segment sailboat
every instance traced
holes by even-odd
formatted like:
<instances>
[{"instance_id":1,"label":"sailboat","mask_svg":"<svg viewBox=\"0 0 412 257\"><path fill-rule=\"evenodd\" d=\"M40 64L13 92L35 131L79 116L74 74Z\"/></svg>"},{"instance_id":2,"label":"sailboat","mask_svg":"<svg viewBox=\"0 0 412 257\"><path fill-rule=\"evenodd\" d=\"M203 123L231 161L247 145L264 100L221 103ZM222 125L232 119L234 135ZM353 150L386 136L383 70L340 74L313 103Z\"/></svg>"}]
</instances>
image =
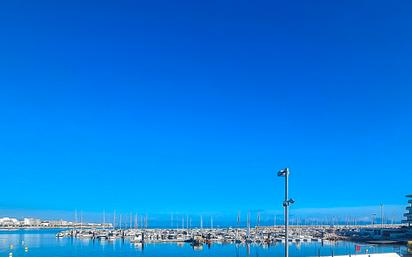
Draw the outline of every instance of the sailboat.
<instances>
[{"instance_id":1,"label":"sailboat","mask_svg":"<svg viewBox=\"0 0 412 257\"><path fill-rule=\"evenodd\" d=\"M246 242L247 244L252 242L252 240L250 238L250 212L248 212L247 219L247 227Z\"/></svg>"},{"instance_id":2,"label":"sailboat","mask_svg":"<svg viewBox=\"0 0 412 257\"><path fill-rule=\"evenodd\" d=\"M240 244L241 242L240 237L239 239L239 234L240 218L240 213L238 213L237 218L237 224L236 233L235 242L236 244Z\"/></svg>"}]
</instances>

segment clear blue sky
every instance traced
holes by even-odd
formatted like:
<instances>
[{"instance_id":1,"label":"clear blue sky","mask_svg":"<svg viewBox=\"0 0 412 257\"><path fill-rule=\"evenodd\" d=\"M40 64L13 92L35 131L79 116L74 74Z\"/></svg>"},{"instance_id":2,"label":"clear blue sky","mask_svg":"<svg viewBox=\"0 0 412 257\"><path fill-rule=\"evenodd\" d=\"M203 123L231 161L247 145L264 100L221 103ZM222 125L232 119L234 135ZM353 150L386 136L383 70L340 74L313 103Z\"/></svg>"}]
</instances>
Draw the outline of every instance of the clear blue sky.
<instances>
[{"instance_id":1,"label":"clear blue sky","mask_svg":"<svg viewBox=\"0 0 412 257\"><path fill-rule=\"evenodd\" d=\"M1 1L0 6L0 160L1 183L0 215L7 210L36 210L97 212L116 208L119 212L166 213L172 212L193 213L215 212L224 213L252 210L281 211L283 181L276 177L276 170L285 167L291 168L291 194L296 200L295 209L351 207L406 204L404 195L412 192L411 144L412 140L412 2L404 1L231 1Z\"/></svg>"}]
</instances>

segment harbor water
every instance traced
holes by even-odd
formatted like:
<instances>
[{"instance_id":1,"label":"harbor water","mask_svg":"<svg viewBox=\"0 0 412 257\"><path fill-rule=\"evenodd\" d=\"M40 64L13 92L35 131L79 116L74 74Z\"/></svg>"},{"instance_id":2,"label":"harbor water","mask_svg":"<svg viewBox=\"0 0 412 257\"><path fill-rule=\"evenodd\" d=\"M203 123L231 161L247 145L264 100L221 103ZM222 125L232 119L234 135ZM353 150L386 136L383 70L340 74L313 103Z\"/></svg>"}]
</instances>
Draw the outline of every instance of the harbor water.
<instances>
[{"instance_id":1,"label":"harbor water","mask_svg":"<svg viewBox=\"0 0 412 257\"><path fill-rule=\"evenodd\" d=\"M205 244L201 247L193 248L189 243L156 243L141 245L132 244L127 240L118 239L113 241L72 238L56 238L56 234L57 230L16 230L12 231L0 231L0 256L18 257L22 256L27 257L49 257L100 256L120 256L124 257L133 256L143 256L147 257L164 256L195 257L193 256L236 257L250 256L257 257L276 256L283 257L284 245L280 243L269 245L249 244L213 244L209 245ZM290 243L290 257L325 256L362 253L368 252L375 253L396 252L401 254L406 253L406 247L397 245L373 245L339 241L340 242L312 242Z\"/></svg>"}]
</instances>

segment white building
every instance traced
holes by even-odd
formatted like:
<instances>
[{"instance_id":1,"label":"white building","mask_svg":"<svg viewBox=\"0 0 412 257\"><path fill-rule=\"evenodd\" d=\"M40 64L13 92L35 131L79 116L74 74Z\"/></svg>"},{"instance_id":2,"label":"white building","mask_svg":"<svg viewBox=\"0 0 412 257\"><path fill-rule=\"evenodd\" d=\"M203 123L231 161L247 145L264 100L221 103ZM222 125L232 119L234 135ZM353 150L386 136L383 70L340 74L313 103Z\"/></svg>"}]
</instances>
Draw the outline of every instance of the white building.
<instances>
[{"instance_id":1,"label":"white building","mask_svg":"<svg viewBox=\"0 0 412 257\"><path fill-rule=\"evenodd\" d=\"M24 226L39 226L41 224L41 220L40 219L30 218L24 218L23 223Z\"/></svg>"},{"instance_id":2,"label":"white building","mask_svg":"<svg viewBox=\"0 0 412 257\"><path fill-rule=\"evenodd\" d=\"M50 222L49 220L50 226L54 227L69 226L73 223L71 222L70 222L63 220L51 220Z\"/></svg>"},{"instance_id":3,"label":"white building","mask_svg":"<svg viewBox=\"0 0 412 257\"><path fill-rule=\"evenodd\" d=\"M15 226L19 225L19 221L18 220L14 218L4 217L5 218L0 218L0 226Z\"/></svg>"}]
</instances>

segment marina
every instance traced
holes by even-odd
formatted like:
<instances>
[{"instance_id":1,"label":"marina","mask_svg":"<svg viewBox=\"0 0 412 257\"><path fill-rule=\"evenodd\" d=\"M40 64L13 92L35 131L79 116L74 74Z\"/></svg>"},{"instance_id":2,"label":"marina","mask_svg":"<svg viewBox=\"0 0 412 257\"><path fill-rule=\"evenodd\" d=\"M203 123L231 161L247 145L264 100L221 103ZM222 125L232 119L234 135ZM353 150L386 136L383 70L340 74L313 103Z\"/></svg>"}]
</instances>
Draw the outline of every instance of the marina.
<instances>
[{"instance_id":1,"label":"marina","mask_svg":"<svg viewBox=\"0 0 412 257\"><path fill-rule=\"evenodd\" d=\"M188 243L194 246L217 243L235 243L240 244L251 243L264 245L268 245L276 243L284 243L286 240L284 226L273 226L271 227L222 228L206 229L195 228L177 229L158 228L148 229L75 229L65 230L56 234L56 238L78 238L96 240L113 240L120 239L125 240L133 244L156 243L169 243L173 242ZM372 226L290 226L287 241L292 243L309 242L350 241L377 244L407 244L410 240L410 231L408 229L404 237L399 237L400 225L388 225L383 228ZM394 231L398 237L396 239L391 237L390 231Z\"/></svg>"},{"instance_id":2,"label":"marina","mask_svg":"<svg viewBox=\"0 0 412 257\"><path fill-rule=\"evenodd\" d=\"M176 242L170 241L158 243L148 241L144 244L135 243L131 243L130 238L103 239L103 238L93 240L89 237L64 237L56 238L56 234L63 231L57 230L19 230L15 231L0 231L0 256L9 256L11 252L13 257L20 256L31 256L35 257L46 256L68 257L79 256L124 256L126 257L139 255L150 256L181 256L185 257L198 256L215 256L219 257L228 256L240 257L245 256L261 257L272 256L281 256L283 253L284 242L274 242L270 244L252 243L228 243L216 241L209 244L205 243L199 246L195 246L189 243ZM318 256L356 255L356 254L395 253L402 255L408 254L406 245L388 245L360 244L344 241L298 241L290 242L290 256L295 257Z\"/></svg>"}]
</instances>

